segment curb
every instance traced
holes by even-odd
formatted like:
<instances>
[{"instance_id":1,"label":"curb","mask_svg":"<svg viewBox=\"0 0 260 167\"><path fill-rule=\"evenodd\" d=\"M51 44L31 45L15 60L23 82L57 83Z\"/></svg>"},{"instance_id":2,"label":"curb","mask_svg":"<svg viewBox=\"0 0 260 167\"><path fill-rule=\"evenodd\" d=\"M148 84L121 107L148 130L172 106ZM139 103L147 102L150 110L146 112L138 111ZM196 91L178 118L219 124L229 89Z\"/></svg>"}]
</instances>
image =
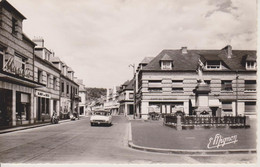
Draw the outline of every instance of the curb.
<instances>
[{"instance_id":1,"label":"curb","mask_svg":"<svg viewBox=\"0 0 260 167\"><path fill-rule=\"evenodd\" d=\"M44 124L33 125L24 127L20 127L12 128L8 129L0 130L0 134L8 133L18 131L29 129L33 129L34 128L46 126L50 125L54 125L56 124L46 123L42 123ZM58 121L60 122L56 125L58 125L62 123L71 122L71 120L69 119L65 120ZM81 118L80 120L76 120L79 121L85 119L83 118L84 119Z\"/></svg>"},{"instance_id":2,"label":"curb","mask_svg":"<svg viewBox=\"0 0 260 167\"><path fill-rule=\"evenodd\" d=\"M168 149L158 148L139 146L134 144L132 140L132 132L131 123L130 121L128 128L129 128L128 133L128 147L138 150L150 152L160 153L171 154L176 154L195 155L212 155L231 154L256 154L258 150L254 149L239 149L221 150L211 150L213 151L205 150L190 150L172 149Z\"/></svg>"}]
</instances>

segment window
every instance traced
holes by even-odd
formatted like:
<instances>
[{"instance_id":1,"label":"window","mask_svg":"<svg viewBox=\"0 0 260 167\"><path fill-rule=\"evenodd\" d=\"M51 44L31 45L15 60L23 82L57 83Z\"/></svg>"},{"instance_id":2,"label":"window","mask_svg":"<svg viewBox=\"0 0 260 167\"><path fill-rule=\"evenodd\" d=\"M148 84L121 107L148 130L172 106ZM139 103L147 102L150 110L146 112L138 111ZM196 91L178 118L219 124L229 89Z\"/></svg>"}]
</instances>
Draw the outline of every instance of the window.
<instances>
[{"instance_id":1,"label":"window","mask_svg":"<svg viewBox=\"0 0 260 167\"><path fill-rule=\"evenodd\" d=\"M129 99L133 99L134 98L134 94L133 93L129 93Z\"/></svg>"},{"instance_id":2,"label":"window","mask_svg":"<svg viewBox=\"0 0 260 167\"><path fill-rule=\"evenodd\" d=\"M50 76L51 75L47 74L46 79L46 87L49 88L51 86L49 84L50 80Z\"/></svg>"},{"instance_id":3,"label":"window","mask_svg":"<svg viewBox=\"0 0 260 167\"><path fill-rule=\"evenodd\" d=\"M67 94L69 94L69 85L67 83Z\"/></svg>"},{"instance_id":4,"label":"window","mask_svg":"<svg viewBox=\"0 0 260 167\"><path fill-rule=\"evenodd\" d=\"M175 93L182 93L184 91L183 88L178 87L174 87L173 89L172 87L172 92Z\"/></svg>"},{"instance_id":5,"label":"window","mask_svg":"<svg viewBox=\"0 0 260 167\"><path fill-rule=\"evenodd\" d=\"M256 86L257 88L256 84L256 80L245 80L245 91L250 92L255 92L256 90Z\"/></svg>"},{"instance_id":6,"label":"window","mask_svg":"<svg viewBox=\"0 0 260 167\"><path fill-rule=\"evenodd\" d=\"M62 93L64 93L64 83L62 82L61 87L62 89Z\"/></svg>"},{"instance_id":7,"label":"window","mask_svg":"<svg viewBox=\"0 0 260 167\"><path fill-rule=\"evenodd\" d=\"M148 88L148 91L153 92L161 92L162 90L162 88Z\"/></svg>"},{"instance_id":8,"label":"window","mask_svg":"<svg viewBox=\"0 0 260 167\"><path fill-rule=\"evenodd\" d=\"M147 82L152 83L161 83L161 80L150 80Z\"/></svg>"},{"instance_id":9,"label":"window","mask_svg":"<svg viewBox=\"0 0 260 167\"><path fill-rule=\"evenodd\" d=\"M206 64L206 69L221 69L221 61L207 61Z\"/></svg>"},{"instance_id":10,"label":"window","mask_svg":"<svg viewBox=\"0 0 260 167\"><path fill-rule=\"evenodd\" d=\"M170 61L161 61L161 69L164 70L171 70L172 68L172 62Z\"/></svg>"},{"instance_id":11,"label":"window","mask_svg":"<svg viewBox=\"0 0 260 167\"><path fill-rule=\"evenodd\" d=\"M42 83L42 78L43 80L42 73L44 72L38 69L38 74L37 75L39 84L40 83Z\"/></svg>"},{"instance_id":12,"label":"window","mask_svg":"<svg viewBox=\"0 0 260 167\"><path fill-rule=\"evenodd\" d=\"M12 33L15 34L18 32L18 21L14 18L12 18Z\"/></svg>"},{"instance_id":13,"label":"window","mask_svg":"<svg viewBox=\"0 0 260 167\"><path fill-rule=\"evenodd\" d=\"M48 61L50 60L50 56L48 52L45 51L45 60L49 60Z\"/></svg>"},{"instance_id":14,"label":"window","mask_svg":"<svg viewBox=\"0 0 260 167\"><path fill-rule=\"evenodd\" d=\"M56 86L57 78L55 77L53 77L53 89L56 90Z\"/></svg>"},{"instance_id":15,"label":"window","mask_svg":"<svg viewBox=\"0 0 260 167\"><path fill-rule=\"evenodd\" d=\"M222 80L221 83L221 90L224 91L232 91L233 90L232 87L232 81L230 80Z\"/></svg>"},{"instance_id":16,"label":"window","mask_svg":"<svg viewBox=\"0 0 260 167\"><path fill-rule=\"evenodd\" d=\"M209 86L211 82L211 81L212 80L204 80L204 82L208 84Z\"/></svg>"},{"instance_id":17,"label":"window","mask_svg":"<svg viewBox=\"0 0 260 167\"><path fill-rule=\"evenodd\" d=\"M26 67L26 59L23 57L17 54L15 54L14 61L14 66L18 69L22 69L20 70L25 71Z\"/></svg>"},{"instance_id":18,"label":"window","mask_svg":"<svg viewBox=\"0 0 260 167\"><path fill-rule=\"evenodd\" d=\"M256 102L245 102L245 112L256 112Z\"/></svg>"},{"instance_id":19,"label":"window","mask_svg":"<svg viewBox=\"0 0 260 167\"><path fill-rule=\"evenodd\" d=\"M224 112L232 112L232 102L230 101L225 101L227 102L222 102L222 108Z\"/></svg>"},{"instance_id":20,"label":"window","mask_svg":"<svg viewBox=\"0 0 260 167\"><path fill-rule=\"evenodd\" d=\"M75 89L75 93L77 96L78 92L78 89L76 87Z\"/></svg>"},{"instance_id":21,"label":"window","mask_svg":"<svg viewBox=\"0 0 260 167\"><path fill-rule=\"evenodd\" d=\"M249 70L255 70L256 68L256 62L254 61L247 61L246 64L246 69Z\"/></svg>"},{"instance_id":22,"label":"window","mask_svg":"<svg viewBox=\"0 0 260 167\"><path fill-rule=\"evenodd\" d=\"M172 83L177 83L175 84L182 83L183 83L183 80L172 80Z\"/></svg>"}]
</instances>

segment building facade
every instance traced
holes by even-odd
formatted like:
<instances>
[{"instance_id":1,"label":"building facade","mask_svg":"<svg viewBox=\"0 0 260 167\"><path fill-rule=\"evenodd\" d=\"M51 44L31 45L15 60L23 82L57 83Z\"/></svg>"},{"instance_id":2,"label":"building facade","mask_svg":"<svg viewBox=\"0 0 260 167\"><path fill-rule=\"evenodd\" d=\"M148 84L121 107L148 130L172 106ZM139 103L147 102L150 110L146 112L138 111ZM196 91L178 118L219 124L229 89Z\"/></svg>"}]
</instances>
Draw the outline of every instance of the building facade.
<instances>
[{"instance_id":1,"label":"building facade","mask_svg":"<svg viewBox=\"0 0 260 167\"><path fill-rule=\"evenodd\" d=\"M78 113L78 108L79 98L78 93L79 87L73 80L74 76L74 72L56 57L54 55L51 51L44 47L44 39L30 40L23 32L23 22L26 18L21 13L5 0L0 0L0 83L0 128L30 124L45 121L49 121L50 117L54 111L57 111L59 116L66 106L68 113ZM61 88L63 82L63 91ZM64 100L67 105L64 106Z\"/></svg>"},{"instance_id":2,"label":"building facade","mask_svg":"<svg viewBox=\"0 0 260 167\"><path fill-rule=\"evenodd\" d=\"M61 70L60 77L60 106L59 115L61 119L66 119L70 117L72 115L79 115L79 93L78 95L79 86L74 80L74 71L63 62L57 57L53 57L51 61L54 65L56 67Z\"/></svg>"},{"instance_id":3,"label":"building facade","mask_svg":"<svg viewBox=\"0 0 260 167\"><path fill-rule=\"evenodd\" d=\"M256 116L256 51L240 50L232 50L232 46L227 46L220 50L189 50L185 47L179 50L163 50L159 55L154 58L144 67L138 70L137 83L137 112L142 118L147 119L148 117L148 113L153 111L163 113L173 113L179 111L183 112L187 115L192 115L194 110L198 106L194 103L198 100L194 91L197 86L199 81L202 80L209 85L210 91L207 97L205 95L204 99L208 98L208 102L205 101L210 108L213 116L216 116L216 112L220 110L222 116L229 115L247 115ZM202 74L198 74L198 65L203 66ZM199 98L203 101L203 96Z\"/></svg>"},{"instance_id":4,"label":"building facade","mask_svg":"<svg viewBox=\"0 0 260 167\"><path fill-rule=\"evenodd\" d=\"M86 89L82 79L78 79L76 78L74 79L77 84L79 85L79 89L78 93L80 98L79 105L79 115L85 116L86 114L87 116L86 105Z\"/></svg>"},{"instance_id":5,"label":"building facade","mask_svg":"<svg viewBox=\"0 0 260 167\"><path fill-rule=\"evenodd\" d=\"M104 109L110 110L113 115L114 115L118 114L119 104L118 100L119 96L119 87L117 86L112 87L114 88L107 88L106 101L104 103Z\"/></svg>"},{"instance_id":6,"label":"building facade","mask_svg":"<svg viewBox=\"0 0 260 167\"><path fill-rule=\"evenodd\" d=\"M34 48L35 44L23 33L23 22L26 18L10 4L7 1L3 0L0 3L0 71L0 122L1 126L16 126L25 124L34 123L35 117L33 110L33 106L34 88L42 86L42 84L34 81Z\"/></svg>"},{"instance_id":7,"label":"building facade","mask_svg":"<svg viewBox=\"0 0 260 167\"><path fill-rule=\"evenodd\" d=\"M133 79L129 81L127 81L121 85L119 92L119 97L118 101L120 105L119 108L119 114L129 115L133 115L134 113L134 84L135 80Z\"/></svg>"},{"instance_id":8,"label":"building facade","mask_svg":"<svg viewBox=\"0 0 260 167\"><path fill-rule=\"evenodd\" d=\"M39 87L35 88L34 107L34 113L36 116L36 120L39 121L49 121L54 111L56 112L59 111L60 101L60 75L61 71L56 67L50 61L53 57L54 56L52 52L45 47L44 46L44 40L40 38L32 40L38 45L35 48L35 57L34 80L44 85L43 87Z\"/></svg>"}]
</instances>

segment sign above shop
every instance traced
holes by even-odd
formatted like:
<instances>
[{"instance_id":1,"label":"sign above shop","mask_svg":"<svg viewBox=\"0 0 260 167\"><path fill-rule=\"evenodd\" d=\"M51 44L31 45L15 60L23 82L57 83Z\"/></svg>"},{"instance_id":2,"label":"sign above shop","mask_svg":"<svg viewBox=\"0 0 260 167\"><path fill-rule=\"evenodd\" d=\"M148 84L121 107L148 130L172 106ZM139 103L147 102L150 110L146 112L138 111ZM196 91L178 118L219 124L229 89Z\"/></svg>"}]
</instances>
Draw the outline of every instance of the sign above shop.
<instances>
[{"instance_id":1,"label":"sign above shop","mask_svg":"<svg viewBox=\"0 0 260 167\"><path fill-rule=\"evenodd\" d=\"M3 70L7 72L21 76L26 78L30 78L30 73L28 69L26 69L25 65L22 64L21 66L21 63L18 61L14 60L14 57L10 57L4 65ZM18 64L20 64L20 67L18 67Z\"/></svg>"},{"instance_id":2,"label":"sign above shop","mask_svg":"<svg viewBox=\"0 0 260 167\"><path fill-rule=\"evenodd\" d=\"M51 95L48 93L42 92L40 91L36 91L36 96L39 97L47 98L51 98Z\"/></svg>"}]
</instances>

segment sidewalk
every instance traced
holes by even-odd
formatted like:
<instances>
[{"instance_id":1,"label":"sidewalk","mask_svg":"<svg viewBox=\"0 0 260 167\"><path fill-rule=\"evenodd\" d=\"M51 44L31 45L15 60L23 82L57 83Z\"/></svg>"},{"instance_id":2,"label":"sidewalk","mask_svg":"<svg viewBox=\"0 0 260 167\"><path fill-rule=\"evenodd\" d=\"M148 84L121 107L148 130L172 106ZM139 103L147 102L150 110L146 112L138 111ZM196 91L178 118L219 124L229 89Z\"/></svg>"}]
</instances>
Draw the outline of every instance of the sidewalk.
<instances>
[{"instance_id":1,"label":"sidewalk","mask_svg":"<svg viewBox=\"0 0 260 167\"><path fill-rule=\"evenodd\" d=\"M43 123L35 124L31 125L21 126L15 127L11 127L7 129L0 129L0 134L12 132L23 130L28 129L40 127L50 125L55 125L50 123L50 122L47 122ZM71 120L69 119L65 119L67 120L61 120L60 119L59 124L67 122L71 122ZM80 116L80 119L79 120L87 118L87 117L84 116ZM76 121L78 120L77 118Z\"/></svg>"},{"instance_id":2,"label":"sidewalk","mask_svg":"<svg viewBox=\"0 0 260 167\"><path fill-rule=\"evenodd\" d=\"M133 120L129 117L130 123L130 130L129 147L141 150L147 151L167 153L186 154L208 154L239 153L256 153L256 139L257 141L256 132L257 134L256 125L256 119L250 120L251 124L251 127L246 129L244 128L235 129L227 128L222 128L204 129L204 128L189 130L183 130L177 131L176 129L163 125L163 120L155 121ZM213 143L215 138L220 142L222 138L222 143L219 143L218 148L216 145L217 142ZM236 141L232 141L232 139L236 138ZM226 140L224 144L223 143L224 140ZM210 142L210 137L212 139Z\"/></svg>"}]
</instances>

